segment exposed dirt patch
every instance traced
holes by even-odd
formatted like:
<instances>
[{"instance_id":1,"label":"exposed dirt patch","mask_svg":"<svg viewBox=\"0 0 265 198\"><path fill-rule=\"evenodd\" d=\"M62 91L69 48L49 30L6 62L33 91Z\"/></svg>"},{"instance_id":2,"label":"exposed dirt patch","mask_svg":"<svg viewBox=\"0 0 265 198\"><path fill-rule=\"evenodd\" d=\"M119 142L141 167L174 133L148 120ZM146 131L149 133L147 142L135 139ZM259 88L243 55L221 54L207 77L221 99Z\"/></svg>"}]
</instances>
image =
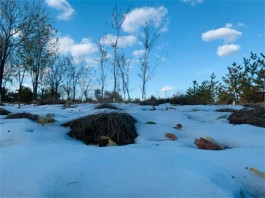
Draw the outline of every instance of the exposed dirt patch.
<instances>
[{"instance_id":1,"label":"exposed dirt patch","mask_svg":"<svg viewBox=\"0 0 265 198\"><path fill-rule=\"evenodd\" d=\"M9 114L7 115L6 119L17 119L26 118L30 120L37 121L39 118L39 116L34 114L28 113L27 113L23 112L25 113L21 113Z\"/></svg>"},{"instance_id":2,"label":"exposed dirt patch","mask_svg":"<svg viewBox=\"0 0 265 198\"><path fill-rule=\"evenodd\" d=\"M105 103L107 104L101 104L97 106L96 105L96 109L110 109L117 110L121 110L121 109L111 104Z\"/></svg>"},{"instance_id":3,"label":"exposed dirt patch","mask_svg":"<svg viewBox=\"0 0 265 198\"><path fill-rule=\"evenodd\" d=\"M263 106L254 106L250 108L245 108L241 110L239 110L233 113L228 119L231 124L248 124L260 127L265 127L265 107Z\"/></svg>"},{"instance_id":4,"label":"exposed dirt patch","mask_svg":"<svg viewBox=\"0 0 265 198\"><path fill-rule=\"evenodd\" d=\"M3 108L0 108L0 115L8 115L10 112L7 110Z\"/></svg>"},{"instance_id":5,"label":"exposed dirt patch","mask_svg":"<svg viewBox=\"0 0 265 198\"><path fill-rule=\"evenodd\" d=\"M238 110L233 109L229 108L220 108L222 109L217 109L216 112L229 112L234 113L238 111Z\"/></svg>"},{"instance_id":6,"label":"exposed dirt patch","mask_svg":"<svg viewBox=\"0 0 265 198\"><path fill-rule=\"evenodd\" d=\"M119 145L125 145L134 143L134 140L137 136L136 130L134 125L137 121L130 115L125 113L110 112L101 113L87 116L62 124L62 126L70 127L71 129L69 135L74 138L82 141L87 144L100 144L100 137L105 136L109 137L113 141Z\"/></svg>"}]
</instances>

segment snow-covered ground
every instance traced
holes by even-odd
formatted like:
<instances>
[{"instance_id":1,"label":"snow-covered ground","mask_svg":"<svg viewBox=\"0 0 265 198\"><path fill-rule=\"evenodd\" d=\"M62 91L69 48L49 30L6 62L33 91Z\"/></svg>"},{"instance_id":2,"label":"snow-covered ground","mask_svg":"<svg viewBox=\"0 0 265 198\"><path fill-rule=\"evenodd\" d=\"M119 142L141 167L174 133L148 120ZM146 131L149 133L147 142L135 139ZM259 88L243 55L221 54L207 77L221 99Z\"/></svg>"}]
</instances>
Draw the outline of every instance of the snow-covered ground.
<instances>
[{"instance_id":1,"label":"snow-covered ground","mask_svg":"<svg viewBox=\"0 0 265 198\"><path fill-rule=\"evenodd\" d=\"M226 107L240 109L242 106L173 106L169 104L159 105L155 111L150 111L152 106L141 106L133 104L115 104L123 109L122 112L128 113L137 119L136 127L138 135L134 144L123 146L101 147L89 146L68 136L69 128L61 127L61 124L72 119L95 113L104 110L96 110L94 104L79 104L77 108L62 109L62 105L44 106L27 105L19 109L15 106L6 104L4 108L12 112L28 112L44 116L48 113L53 113L57 121L43 126L35 122L25 119L4 119L5 115L0 117L0 198L30 197L48 197L57 198L63 197L82 198L89 197L93 198L104 197L189 197L265 197L265 180L248 169L252 167L265 173L265 132L264 128L247 125L230 125L226 119L231 113L218 112L214 110ZM215 151L198 149L194 144L194 140L201 137L212 137L220 144L230 148L225 150ZM173 133L179 138L175 141L165 140L165 133ZM177 123L181 123L183 127L179 130L173 128ZM144 124L149 121L157 122L157 124ZM166 106L175 108L166 111Z\"/></svg>"}]
</instances>

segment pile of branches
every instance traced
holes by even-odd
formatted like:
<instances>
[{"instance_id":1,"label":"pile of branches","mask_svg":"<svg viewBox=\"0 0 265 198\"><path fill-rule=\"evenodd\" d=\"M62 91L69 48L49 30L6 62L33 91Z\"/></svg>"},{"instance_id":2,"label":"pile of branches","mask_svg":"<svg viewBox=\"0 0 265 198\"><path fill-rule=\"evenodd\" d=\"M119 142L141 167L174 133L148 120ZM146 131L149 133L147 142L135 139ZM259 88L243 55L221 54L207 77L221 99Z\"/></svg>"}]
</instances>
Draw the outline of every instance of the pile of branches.
<instances>
[{"instance_id":1,"label":"pile of branches","mask_svg":"<svg viewBox=\"0 0 265 198\"><path fill-rule=\"evenodd\" d=\"M95 107L95 109L110 109L117 110L121 110L121 109L111 104L105 103L103 104L101 104Z\"/></svg>"},{"instance_id":2,"label":"pile of branches","mask_svg":"<svg viewBox=\"0 0 265 198\"><path fill-rule=\"evenodd\" d=\"M265 127L265 106L259 105L257 105L250 108L244 108L233 113L228 119L231 124L248 124L260 127Z\"/></svg>"},{"instance_id":3,"label":"pile of branches","mask_svg":"<svg viewBox=\"0 0 265 198\"><path fill-rule=\"evenodd\" d=\"M70 136L74 138L82 141L86 144L99 144L100 138L102 136L107 136L118 145L125 145L134 143L134 140L137 136L136 130L134 125L137 121L130 115L125 113L111 112L98 113L100 114L89 115L63 124L61 126L70 127L71 131L69 133Z\"/></svg>"},{"instance_id":4,"label":"pile of branches","mask_svg":"<svg viewBox=\"0 0 265 198\"><path fill-rule=\"evenodd\" d=\"M0 108L0 115L8 115L10 112L7 110L3 108Z\"/></svg>"},{"instance_id":5,"label":"pile of branches","mask_svg":"<svg viewBox=\"0 0 265 198\"><path fill-rule=\"evenodd\" d=\"M7 119L17 119L26 118L33 121L37 121L39 118L39 116L34 114L23 112L24 113L20 113L8 114L6 118Z\"/></svg>"}]
</instances>

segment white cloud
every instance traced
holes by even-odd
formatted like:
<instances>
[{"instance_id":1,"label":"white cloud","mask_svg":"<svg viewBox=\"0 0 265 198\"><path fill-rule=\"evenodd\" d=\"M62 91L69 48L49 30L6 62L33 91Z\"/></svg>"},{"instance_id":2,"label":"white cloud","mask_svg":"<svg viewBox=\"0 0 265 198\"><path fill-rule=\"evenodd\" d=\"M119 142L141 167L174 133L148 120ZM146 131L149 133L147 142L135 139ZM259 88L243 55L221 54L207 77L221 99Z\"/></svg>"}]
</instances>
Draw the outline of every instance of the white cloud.
<instances>
[{"instance_id":1,"label":"white cloud","mask_svg":"<svg viewBox=\"0 0 265 198\"><path fill-rule=\"evenodd\" d=\"M137 38L134 36L130 35L128 36L123 36L119 37L118 42L118 47L123 48L130 46L132 46L137 42ZM112 44L113 43L115 43L116 37L116 36L110 34L106 34L108 35L104 35L100 40L100 42L102 45L106 45L108 46Z\"/></svg>"},{"instance_id":2,"label":"white cloud","mask_svg":"<svg viewBox=\"0 0 265 198\"><path fill-rule=\"evenodd\" d=\"M220 39L227 43L228 42L232 42L236 40L236 39L242 35L242 32L236 30L228 27L223 27L225 28L222 28L210 30L204 33L202 33L202 39L205 41L212 41Z\"/></svg>"},{"instance_id":3,"label":"white cloud","mask_svg":"<svg viewBox=\"0 0 265 198\"><path fill-rule=\"evenodd\" d=\"M59 37L59 52L63 54L70 54L75 58L77 58L83 56L90 55L97 51L97 47L96 44L92 43L88 38L83 38L80 43L76 43L70 36L66 36L62 37Z\"/></svg>"},{"instance_id":4,"label":"white cloud","mask_svg":"<svg viewBox=\"0 0 265 198\"><path fill-rule=\"evenodd\" d=\"M22 32L20 30L14 29L12 30L13 38L15 39L22 35Z\"/></svg>"},{"instance_id":5,"label":"white cloud","mask_svg":"<svg viewBox=\"0 0 265 198\"><path fill-rule=\"evenodd\" d=\"M189 3L193 6L197 4L203 3L204 0L180 0L180 1L185 3Z\"/></svg>"},{"instance_id":6,"label":"white cloud","mask_svg":"<svg viewBox=\"0 0 265 198\"><path fill-rule=\"evenodd\" d=\"M158 28L167 15L168 13L168 9L163 6L161 6L156 8L154 7L146 7L136 8L132 10L132 11L128 13L122 26L123 31L126 32L132 33L137 32L139 28L144 26L146 23L150 23L151 24L156 28ZM163 30L161 31L165 31L167 30L166 27L161 29Z\"/></svg>"},{"instance_id":7,"label":"white cloud","mask_svg":"<svg viewBox=\"0 0 265 198\"><path fill-rule=\"evenodd\" d=\"M232 23L228 23L224 26L227 28L232 28L233 26L233 24Z\"/></svg>"},{"instance_id":8,"label":"white cloud","mask_svg":"<svg viewBox=\"0 0 265 198\"><path fill-rule=\"evenodd\" d=\"M175 90L175 87L167 85L167 86L162 87L160 90L160 92L167 92Z\"/></svg>"},{"instance_id":9,"label":"white cloud","mask_svg":"<svg viewBox=\"0 0 265 198\"><path fill-rule=\"evenodd\" d=\"M245 28L249 27L247 25L241 22L240 21L237 25L237 27L241 27Z\"/></svg>"},{"instance_id":10,"label":"white cloud","mask_svg":"<svg viewBox=\"0 0 265 198\"><path fill-rule=\"evenodd\" d=\"M217 52L216 52L218 56L223 57L235 54L236 53L240 50L240 46L238 45L233 44L230 44L226 45L218 46Z\"/></svg>"},{"instance_id":11,"label":"white cloud","mask_svg":"<svg viewBox=\"0 0 265 198\"><path fill-rule=\"evenodd\" d=\"M132 54L135 58L139 58L142 57L145 51L146 50L134 50L132 53Z\"/></svg>"},{"instance_id":12,"label":"white cloud","mask_svg":"<svg viewBox=\"0 0 265 198\"><path fill-rule=\"evenodd\" d=\"M56 17L61 20L67 20L71 19L72 15L74 14L74 10L71 6L67 1L68 0L45 0L45 1L49 7L53 8L57 10L61 11L61 14L60 14Z\"/></svg>"},{"instance_id":13,"label":"white cloud","mask_svg":"<svg viewBox=\"0 0 265 198\"><path fill-rule=\"evenodd\" d=\"M155 53L154 56L156 58L160 61L162 62L166 62L168 60L166 56L163 56L159 54Z\"/></svg>"}]
</instances>

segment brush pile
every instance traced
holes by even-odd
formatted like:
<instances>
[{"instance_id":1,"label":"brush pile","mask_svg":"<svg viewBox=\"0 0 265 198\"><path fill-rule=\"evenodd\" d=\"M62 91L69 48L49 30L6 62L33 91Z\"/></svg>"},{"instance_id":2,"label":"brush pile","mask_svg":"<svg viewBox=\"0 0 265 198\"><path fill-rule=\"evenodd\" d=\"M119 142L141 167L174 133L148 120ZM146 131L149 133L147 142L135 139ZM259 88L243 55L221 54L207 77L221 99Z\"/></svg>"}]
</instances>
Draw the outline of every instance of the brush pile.
<instances>
[{"instance_id":1,"label":"brush pile","mask_svg":"<svg viewBox=\"0 0 265 198\"><path fill-rule=\"evenodd\" d=\"M244 108L233 113L228 119L231 124L248 124L260 127L265 127L265 107L260 105L259 105L248 108Z\"/></svg>"},{"instance_id":2,"label":"brush pile","mask_svg":"<svg viewBox=\"0 0 265 198\"><path fill-rule=\"evenodd\" d=\"M71 131L69 133L70 136L74 138L82 141L86 144L91 144L100 145L101 137L104 136L108 137L114 142L118 145L125 145L134 143L134 140L137 136L136 130L134 125L137 121L130 115L125 113L111 112L106 112L97 114L89 115L63 124L61 126L70 127Z\"/></svg>"}]
</instances>

